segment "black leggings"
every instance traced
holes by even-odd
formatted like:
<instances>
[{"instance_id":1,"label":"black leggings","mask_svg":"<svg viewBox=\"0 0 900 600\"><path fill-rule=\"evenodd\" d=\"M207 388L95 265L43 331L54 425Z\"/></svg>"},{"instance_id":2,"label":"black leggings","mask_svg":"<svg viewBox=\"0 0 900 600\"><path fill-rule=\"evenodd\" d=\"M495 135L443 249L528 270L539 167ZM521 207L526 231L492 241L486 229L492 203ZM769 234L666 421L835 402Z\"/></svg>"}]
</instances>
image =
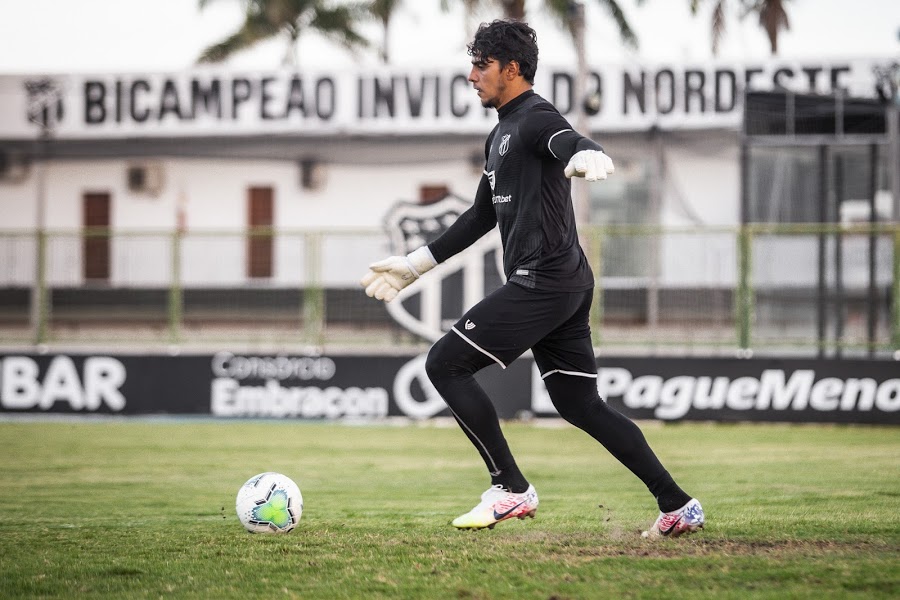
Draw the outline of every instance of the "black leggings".
<instances>
[{"instance_id":1,"label":"black leggings","mask_svg":"<svg viewBox=\"0 0 900 600\"><path fill-rule=\"evenodd\" d=\"M433 346L426 360L426 371L432 383L447 403L463 430L478 450L488 469L495 478L506 470L518 472L517 466L501 430L497 414L489 398L474 377L474 373L494 362L451 331ZM594 378L560 373L553 373L544 379L550 398L562 418L583 430L599 442L617 459L643 481L656 498L673 480L653 452L639 428L629 419L606 404L599 396Z\"/></svg>"}]
</instances>

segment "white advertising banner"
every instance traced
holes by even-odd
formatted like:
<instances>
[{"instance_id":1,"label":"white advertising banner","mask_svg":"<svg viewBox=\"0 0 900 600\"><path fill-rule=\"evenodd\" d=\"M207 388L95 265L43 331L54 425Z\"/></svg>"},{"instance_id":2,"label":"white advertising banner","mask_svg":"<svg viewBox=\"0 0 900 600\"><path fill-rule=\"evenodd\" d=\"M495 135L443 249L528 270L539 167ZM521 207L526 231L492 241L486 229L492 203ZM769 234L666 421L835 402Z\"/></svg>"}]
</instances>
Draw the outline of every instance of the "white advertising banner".
<instances>
[{"instance_id":1,"label":"white advertising banner","mask_svg":"<svg viewBox=\"0 0 900 600\"><path fill-rule=\"evenodd\" d=\"M34 139L45 124L56 139L93 139L135 137L192 137L258 135L379 135L484 134L496 121L495 111L482 108L463 67L458 69L310 72L304 71L234 72L206 69L166 74L140 74L0 76L0 140ZM635 65L594 66L585 81L592 129L607 131L636 131L658 126L667 129L737 128L740 122L744 89L763 90L787 89L800 93L831 93L839 89L858 97L874 97L878 69L888 67L893 58L820 61L777 61L749 64ZM563 114L573 113L574 70L541 64L534 89L557 106Z\"/></svg>"}]
</instances>

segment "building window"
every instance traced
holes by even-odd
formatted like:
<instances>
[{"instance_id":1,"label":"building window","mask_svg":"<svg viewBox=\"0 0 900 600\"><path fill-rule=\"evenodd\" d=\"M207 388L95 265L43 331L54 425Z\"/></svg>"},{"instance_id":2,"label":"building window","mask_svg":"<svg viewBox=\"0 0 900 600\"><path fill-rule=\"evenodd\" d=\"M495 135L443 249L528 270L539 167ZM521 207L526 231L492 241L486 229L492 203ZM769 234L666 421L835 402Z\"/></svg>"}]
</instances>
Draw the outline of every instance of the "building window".
<instances>
[{"instance_id":1,"label":"building window","mask_svg":"<svg viewBox=\"0 0 900 600\"><path fill-rule=\"evenodd\" d=\"M441 200L451 193L447 185L440 184L438 185L421 185L419 189L419 204L424 205L432 204Z\"/></svg>"},{"instance_id":2,"label":"building window","mask_svg":"<svg viewBox=\"0 0 900 600\"><path fill-rule=\"evenodd\" d=\"M83 197L83 224L84 230L82 238L83 260L83 276L86 281L107 281L110 276L110 239L109 235L111 200L109 193L85 193Z\"/></svg>"},{"instance_id":3,"label":"building window","mask_svg":"<svg viewBox=\"0 0 900 600\"><path fill-rule=\"evenodd\" d=\"M273 274L273 250L274 242L271 228L274 223L274 196L273 189L269 187L254 187L249 189L248 200L248 227L249 231L247 242L247 277L252 278L271 278Z\"/></svg>"}]
</instances>

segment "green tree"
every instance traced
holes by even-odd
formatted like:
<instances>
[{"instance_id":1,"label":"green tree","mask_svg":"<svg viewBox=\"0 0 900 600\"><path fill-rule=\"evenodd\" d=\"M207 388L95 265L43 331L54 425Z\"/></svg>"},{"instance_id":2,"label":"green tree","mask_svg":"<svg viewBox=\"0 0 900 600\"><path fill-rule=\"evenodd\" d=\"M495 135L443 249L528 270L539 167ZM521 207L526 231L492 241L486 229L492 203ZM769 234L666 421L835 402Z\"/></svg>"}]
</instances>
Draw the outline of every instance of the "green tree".
<instances>
[{"instance_id":1,"label":"green tree","mask_svg":"<svg viewBox=\"0 0 900 600\"><path fill-rule=\"evenodd\" d=\"M789 19L785 7L787 0L715 0L711 22L712 34L712 52L716 54L726 30L726 13L729 5L735 4L741 20L752 14L756 14L760 25L766 33L770 43L771 53L776 55L778 51L778 36L781 31L790 29ZM702 0L689 0L692 14L696 15Z\"/></svg>"},{"instance_id":2,"label":"green tree","mask_svg":"<svg viewBox=\"0 0 900 600\"><path fill-rule=\"evenodd\" d=\"M236 53L249 48L262 41L283 35L289 40L284 62L293 65L297 64L297 43L301 35L308 31L314 31L352 50L367 46L368 42L355 28L364 15L366 8L363 4L347 4L332 6L325 0L241 0L245 7L245 20L239 29L224 39L208 47L201 54L197 62L206 63L221 62ZM198 0L201 10L214 0Z\"/></svg>"}]
</instances>

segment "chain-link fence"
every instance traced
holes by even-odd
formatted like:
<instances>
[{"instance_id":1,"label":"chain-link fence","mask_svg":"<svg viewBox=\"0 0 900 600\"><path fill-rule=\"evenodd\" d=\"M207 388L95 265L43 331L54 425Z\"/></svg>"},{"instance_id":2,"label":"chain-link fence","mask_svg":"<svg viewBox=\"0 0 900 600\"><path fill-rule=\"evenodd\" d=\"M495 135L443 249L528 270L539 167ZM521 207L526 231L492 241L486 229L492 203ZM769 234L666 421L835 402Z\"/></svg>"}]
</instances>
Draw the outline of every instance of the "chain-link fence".
<instances>
[{"instance_id":1,"label":"chain-link fence","mask_svg":"<svg viewBox=\"0 0 900 600\"><path fill-rule=\"evenodd\" d=\"M408 325L428 312L414 288L392 308L366 297L357 282L371 260L392 253L388 237L379 230L305 231L262 229L252 231L129 232L93 229L36 233L0 232L0 336L4 345L29 347L53 344L72 347L251 348L263 351L295 351L299 349L384 351L428 347L432 340ZM586 228L584 237L597 282L591 327L598 351L644 354L762 354L891 356L900 350L900 232L899 226L750 225L733 227L679 229L637 226L615 226ZM458 290L478 280L485 292L498 283L496 250L486 245L481 262L469 260L429 276L442 285L428 287L443 329L454 322L474 296Z\"/></svg>"}]
</instances>

